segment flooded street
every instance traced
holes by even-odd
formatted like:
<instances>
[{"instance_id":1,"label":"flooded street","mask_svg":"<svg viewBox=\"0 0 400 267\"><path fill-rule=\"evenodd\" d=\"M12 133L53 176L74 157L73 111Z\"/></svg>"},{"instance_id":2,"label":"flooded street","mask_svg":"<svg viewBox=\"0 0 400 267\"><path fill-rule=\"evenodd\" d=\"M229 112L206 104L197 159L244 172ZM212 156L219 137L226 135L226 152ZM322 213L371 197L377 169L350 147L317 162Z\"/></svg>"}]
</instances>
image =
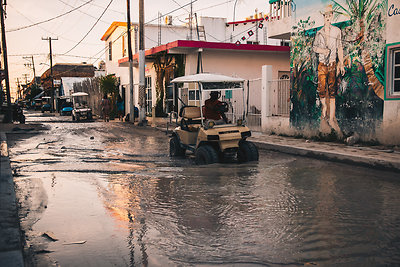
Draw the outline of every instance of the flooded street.
<instances>
[{"instance_id":1,"label":"flooded street","mask_svg":"<svg viewBox=\"0 0 400 267\"><path fill-rule=\"evenodd\" d=\"M9 135L11 165L14 170L17 195L20 207L21 226L26 236L26 250L36 265L87 266L289 266L315 265L330 266L384 266L400 264L400 182L398 174L261 150L259 163L241 164L232 163L196 166L191 156L181 159L169 158L168 135L150 127L142 128L119 122L72 123L71 118L29 113L27 123L42 122L47 129L37 134L19 133ZM52 239L42 233L51 233Z\"/></svg>"}]
</instances>

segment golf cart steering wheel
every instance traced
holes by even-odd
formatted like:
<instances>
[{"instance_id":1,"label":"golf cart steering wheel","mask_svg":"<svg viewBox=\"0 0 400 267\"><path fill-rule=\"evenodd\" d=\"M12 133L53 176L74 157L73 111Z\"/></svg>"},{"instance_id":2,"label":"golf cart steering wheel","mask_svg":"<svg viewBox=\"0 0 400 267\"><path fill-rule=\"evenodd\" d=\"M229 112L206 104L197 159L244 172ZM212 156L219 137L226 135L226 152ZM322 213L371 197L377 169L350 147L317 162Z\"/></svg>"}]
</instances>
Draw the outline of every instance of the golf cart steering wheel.
<instances>
[{"instance_id":1,"label":"golf cart steering wheel","mask_svg":"<svg viewBox=\"0 0 400 267\"><path fill-rule=\"evenodd\" d=\"M219 106L218 107L218 111L224 113L228 111L229 110L229 106L227 102L221 102Z\"/></svg>"}]
</instances>

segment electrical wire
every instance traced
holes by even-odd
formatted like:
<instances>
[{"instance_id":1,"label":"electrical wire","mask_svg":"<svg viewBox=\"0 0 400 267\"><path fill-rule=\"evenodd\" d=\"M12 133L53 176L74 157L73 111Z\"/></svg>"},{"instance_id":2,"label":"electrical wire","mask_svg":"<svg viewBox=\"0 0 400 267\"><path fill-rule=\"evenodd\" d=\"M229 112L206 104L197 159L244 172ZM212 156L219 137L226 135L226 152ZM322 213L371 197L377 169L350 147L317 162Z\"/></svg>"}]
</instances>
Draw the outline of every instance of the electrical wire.
<instances>
[{"instance_id":1,"label":"electrical wire","mask_svg":"<svg viewBox=\"0 0 400 267\"><path fill-rule=\"evenodd\" d=\"M9 3L10 7L11 7L18 13L26 19L31 22L34 22L29 18L27 17L12 6ZM37 26L47 33L51 34L52 35L59 35L57 34L56 34L50 31L39 25ZM60 36L59 38L67 41L75 43L77 41L63 37ZM89 45L97 45L99 44L89 43L84 43L82 44Z\"/></svg>"},{"instance_id":2,"label":"electrical wire","mask_svg":"<svg viewBox=\"0 0 400 267\"><path fill-rule=\"evenodd\" d=\"M77 7L57 16L46 20L21 27L13 29L8 30L5 32L12 32L17 31L28 28L42 24L59 18L68 14L79 9L80 8L88 4L94 0L90 0Z\"/></svg>"},{"instance_id":3,"label":"electrical wire","mask_svg":"<svg viewBox=\"0 0 400 267\"><path fill-rule=\"evenodd\" d=\"M63 53L63 55L67 54L74 49L84 40L97 24L98 22L105 13L106 12L108 8L114 0L111 0L104 10L100 16L96 21L94 24L84 36L80 41L69 50L67 52Z\"/></svg>"},{"instance_id":4,"label":"electrical wire","mask_svg":"<svg viewBox=\"0 0 400 267\"><path fill-rule=\"evenodd\" d=\"M92 15L87 13L80 10L77 10L80 12L92 18L97 19L96 17ZM62 0L57 0L67 6L72 7L73 7L73 6L66 2ZM103 20L99 20L102 22L106 24L108 24L110 23Z\"/></svg>"},{"instance_id":5,"label":"electrical wire","mask_svg":"<svg viewBox=\"0 0 400 267\"><path fill-rule=\"evenodd\" d=\"M125 17L126 15L126 13L112 9L107 9L110 11L121 14ZM92 6L93 6L103 9L104 9L104 7L93 3L89 4ZM83 1L85 0L81 0L81 2Z\"/></svg>"},{"instance_id":6,"label":"electrical wire","mask_svg":"<svg viewBox=\"0 0 400 267\"><path fill-rule=\"evenodd\" d=\"M145 23L146 24L144 25L149 24L154 21L158 20L158 19L163 17L164 16L168 15L177 11L184 8L185 7L192 4L193 3L199 1L197 0L193 0L195 1L191 1L191 2L184 5L178 8L166 13L151 20Z\"/></svg>"},{"instance_id":7,"label":"electrical wire","mask_svg":"<svg viewBox=\"0 0 400 267\"><path fill-rule=\"evenodd\" d=\"M176 1L177 0L172 0L172 1L182 8L186 10L186 11L190 13L191 12L186 9L187 8L181 7L183 6Z\"/></svg>"}]
</instances>

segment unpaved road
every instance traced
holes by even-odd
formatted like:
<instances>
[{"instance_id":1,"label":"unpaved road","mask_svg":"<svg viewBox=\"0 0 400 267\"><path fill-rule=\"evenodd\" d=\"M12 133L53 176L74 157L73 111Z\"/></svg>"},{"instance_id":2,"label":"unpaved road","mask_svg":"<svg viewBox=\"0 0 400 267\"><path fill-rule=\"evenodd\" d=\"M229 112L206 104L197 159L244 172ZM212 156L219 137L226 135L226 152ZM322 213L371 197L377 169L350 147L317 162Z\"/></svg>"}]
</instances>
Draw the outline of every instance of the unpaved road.
<instances>
[{"instance_id":1,"label":"unpaved road","mask_svg":"<svg viewBox=\"0 0 400 267\"><path fill-rule=\"evenodd\" d=\"M20 130L8 135L12 165L20 209L21 225L26 235L26 251L33 265L88 266L267 266L330 265L343 266L400 265L400 182L390 173L264 151L260 152L260 162L247 164L226 163L195 167L193 158L171 159L168 155L168 136L150 127L142 128L119 122L72 123L69 117L55 117L47 114L31 113L27 117L28 123L40 123L46 128L39 131Z\"/></svg>"}]
</instances>

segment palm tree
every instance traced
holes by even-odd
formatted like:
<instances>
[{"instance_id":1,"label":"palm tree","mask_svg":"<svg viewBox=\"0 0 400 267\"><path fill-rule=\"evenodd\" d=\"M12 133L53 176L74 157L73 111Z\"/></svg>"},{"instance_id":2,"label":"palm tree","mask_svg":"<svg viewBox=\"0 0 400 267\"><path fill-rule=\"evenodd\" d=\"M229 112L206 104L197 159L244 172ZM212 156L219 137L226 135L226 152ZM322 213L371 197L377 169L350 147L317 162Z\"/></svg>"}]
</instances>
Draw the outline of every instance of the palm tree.
<instances>
[{"instance_id":1,"label":"palm tree","mask_svg":"<svg viewBox=\"0 0 400 267\"><path fill-rule=\"evenodd\" d=\"M387 0L382 1L380 0L345 0L346 5L342 5L336 1L332 0L334 4L334 10L336 14L345 16L350 18L353 23L358 23L359 27L359 32L356 39L361 45L366 42L365 39L365 32L369 30L370 26L378 12L383 8L387 7ZM378 97L382 99L384 98L384 88L383 84L379 81L374 72L372 65L372 61L370 53L366 49L362 49L362 53L361 55L364 63L363 64L365 70L370 84L373 90Z\"/></svg>"}]
</instances>

